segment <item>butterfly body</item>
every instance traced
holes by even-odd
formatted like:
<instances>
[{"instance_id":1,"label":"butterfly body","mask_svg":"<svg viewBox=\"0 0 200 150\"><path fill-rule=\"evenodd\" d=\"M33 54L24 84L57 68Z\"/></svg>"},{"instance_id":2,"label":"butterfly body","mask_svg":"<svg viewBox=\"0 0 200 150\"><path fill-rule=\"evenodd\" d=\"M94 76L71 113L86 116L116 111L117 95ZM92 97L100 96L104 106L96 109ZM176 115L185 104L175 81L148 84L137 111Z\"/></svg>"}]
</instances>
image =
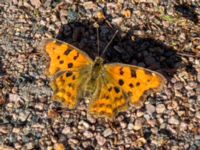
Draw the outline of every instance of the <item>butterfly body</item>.
<instances>
[{"instance_id":1,"label":"butterfly body","mask_svg":"<svg viewBox=\"0 0 200 150\"><path fill-rule=\"evenodd\" d=\"M162 75L158 73L141 67L119 63L104 64L104 60L100 57L96 57L94 61L85 53L77 48L67 43L62 42L54 39L48 39L43 42L43 48L48 55L50 59L50 64L48 70L48 75L53 78L51 85L54 92L54 99L59 101L66 107L71 109L75 108L80 100L84 98L91 98L88 108L89 113L93 114L97 116L109 118L114 118L118 113L122 111L127 110L130 105L140 106L146 95L151 91L160 91L165 83L165 79Z\"/></svg>"},{"instance_id":2,"label":"butterfly body","mask_svg":"<svg viewBox=\"0 0 200 150\"><path fill-rule=\"evenodd\" d=\"M88 74L86 75L87 77L87 79L85 83L83 84L85 84L85 88L83 90L83 97L87 95L88 96L89 94L89 98L90 97L94 96L95 90L98 90L98 84L99 84L98 82L103 74L103 62L104 62L103 58L99 57L96 57L94 61L88 70L89 70Z\"/></svg>"}]
</instances>

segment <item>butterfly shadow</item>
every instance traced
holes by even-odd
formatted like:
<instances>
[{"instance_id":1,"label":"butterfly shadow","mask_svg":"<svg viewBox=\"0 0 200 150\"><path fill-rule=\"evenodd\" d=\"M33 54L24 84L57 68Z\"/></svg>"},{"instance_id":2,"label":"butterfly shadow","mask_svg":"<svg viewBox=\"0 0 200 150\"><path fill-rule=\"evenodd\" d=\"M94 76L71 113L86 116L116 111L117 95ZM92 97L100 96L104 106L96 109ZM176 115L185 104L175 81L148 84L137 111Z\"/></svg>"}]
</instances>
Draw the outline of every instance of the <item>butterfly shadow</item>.
<instances>
[{"instance_id":1,"label":"butterfly shadow","mask_svg":"<svg viewBox=\"0 0 200 150\"><path fill-rule=\"evenodd\" d=\"M127 64L136 65L160 72L169 80L172 78L177 69L182 66L181 59L180 55L178 54L176 49L171 46L167 45L160 41L151 37L139 37L134 35L134 31L132 29L127 33L123 33L118 27L109 25L104 23L102 23L99 28L99 43L100 55L106 45L110 40L114 34L117 29L119 32L110 45L104 56L105 63L109 63L118 62ZM91 57L94 59L98 55L97 34L97 30L94 26L94 23L91 23L86 20L85 21L79 22L70 23L62 26L59 33L56 38L71 44L84 51Z\"/></svg>"}]
</instances>

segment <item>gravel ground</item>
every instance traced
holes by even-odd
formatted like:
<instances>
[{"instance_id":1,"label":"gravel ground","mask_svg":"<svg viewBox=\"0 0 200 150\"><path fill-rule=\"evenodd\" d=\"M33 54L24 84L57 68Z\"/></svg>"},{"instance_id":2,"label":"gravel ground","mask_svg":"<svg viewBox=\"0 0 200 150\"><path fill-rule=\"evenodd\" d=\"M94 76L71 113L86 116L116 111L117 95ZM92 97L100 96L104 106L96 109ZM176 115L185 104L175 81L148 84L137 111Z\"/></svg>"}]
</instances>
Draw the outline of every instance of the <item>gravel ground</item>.
<instances>
[{"instance_id":1,"label":"gravel ground","mask_svg":"<svg viewBox=\"0 0 200 150\"><path fill-rule=\"evenodd\" d=\"M180 1L152 0L120 0L113 2L100 1L96 2L83 0L76 2L73 0L57 1L47 0L18 0L6 1L0 0L0 149L21 149L28 150L37 149L46 150L57 149L64 147L68 150L73 149L80 150L84 149L119 150L131 149L142 150L160 149L179 150L200 150L200 145L200 28L199 24L200 12L200 5L197 0ZM96 32L94 25L95 22L99 24L100 42L100 49L103 49L116 30L120 30L106 54L106 60L110 62L120 62L137 65L161 72L167 78L168 82L163 92L149 96L141 109L132 108L125 112L119 114L114 121L110 122L103 119L95 119L87 113L87 108L84 101L74 110L62 109L59 104L51 101L52 91L49 85L49 80L44 73L47 61L41 52L38 48L38 44L45 38L49 38L54 37L70 43L84 50L93 58L97 55Z\"/></svg>"}]
</instances>

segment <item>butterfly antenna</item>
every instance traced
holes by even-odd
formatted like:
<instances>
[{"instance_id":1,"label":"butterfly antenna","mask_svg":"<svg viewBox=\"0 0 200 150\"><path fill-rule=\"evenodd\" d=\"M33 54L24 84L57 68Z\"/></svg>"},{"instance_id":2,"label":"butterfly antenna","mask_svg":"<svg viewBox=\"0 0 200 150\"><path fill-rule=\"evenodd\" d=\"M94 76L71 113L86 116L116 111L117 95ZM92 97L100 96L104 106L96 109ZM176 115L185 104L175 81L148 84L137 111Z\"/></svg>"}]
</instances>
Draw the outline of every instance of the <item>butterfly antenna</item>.
<instances>
[{"instance_id":1,"label":"butterfly antenna","mask_svg":"<svg viewBox=\"0 0 200 150\"><path fill-rule=\"evenodd\" d=\"M116 30L110 41L108 43L104 49L102 53L102 57L106 51L115 37L117 35L118 31L119 30Z\"/></svg>"},{"instance_id":2,"label":"butterfly antenna","mask_svg":"<svg viewBox=\"0 0 200 150\"><path fill-rule=\"evenodd\" d=\"M99 26L97 22L96 22L92 25L96 28L97 40L97 46L98 56L100 56L100 50L99 37Z\"/></svg>"},{"instance_id":3,"label":"butterfly antenna","mask_svg":"<svg viewBox=\"0 0 200 150\"><path fill-rule=\"evenodd\" d=\"M97 28L97 46L98 52L98 56L100 56L100 50L99 37L99 28L97 26L96 30Z\"/></svg>"}]
</instances>

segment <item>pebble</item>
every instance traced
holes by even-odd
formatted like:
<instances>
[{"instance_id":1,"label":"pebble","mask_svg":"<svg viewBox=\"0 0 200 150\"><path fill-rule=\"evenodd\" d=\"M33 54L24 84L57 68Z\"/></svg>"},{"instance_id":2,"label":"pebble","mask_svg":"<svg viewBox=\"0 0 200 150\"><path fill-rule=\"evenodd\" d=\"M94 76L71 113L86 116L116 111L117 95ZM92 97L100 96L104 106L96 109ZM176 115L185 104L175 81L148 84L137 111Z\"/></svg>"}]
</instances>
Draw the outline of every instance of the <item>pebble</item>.
<instances>
[{"instance_id":1,"label":"pebble","mask_svg":"<svg viewBox=\"0 0 200 150\"><path fill-rule=\"evenodd\" d=\"M200 111L198 111L197 113L196 111L195 117L199 119L200 119Z\"/></svg>"},{"instance_id":2,"label":"pebble","mask_svg":"<svg viewBox=\"0 0 200 150\"><path fill-rule=\"evenodd\" d=\"M112 19L112 23L116 25L120 25L122 23L123 19L122 17L120 17Z\"/></svg>"},{"instance_id":3,"label":"pebble","mask_svg":"<svg viewBox=\"0 0 200 150\"><path fill-rule=\"evenodd\" d=\"M21 101L21 97L19 95L15 94L9 94L9 101L11 102L15 102L16 103L20 101Z\"/></svg>"},{"instance_id":4,"label":"pebble","mask_svg":"<svg viewBox=\"0 0 200 150\"><path fill-rule=\"evenodd\" d=\"M183 87L184 86L182 82L179 81L174 84L174 89L179 90L181 90Z\"/></svg>"},{"instance_id":5,"label":"pebble","mask_svg":"<svg viewBox=\"0 0 200 150\"><path fill-rule=\"evenodd\" d=\"M159 113L164 113L166 109L165 105L163 104L158 104L156 107L156 112Z\"/></svg>"},{"instance_id":6,"label":"pebble","mask_svg":"<svg viewBox=\"0 0 200 150\"><path fill-rule=\"evenodd\" d=\"M97 136L95 137L97 141L97 143L101 146L105 144L106 143L106 139L102 136L98 134L99 135L95 135Z\"/></svg>"},{"instance_id":7,"label":"pebble","mask_svg":"<svg viewBox=\"0 0 200 150\"><path fill-rule=\"evenodd\" d=\"M133 123L128 123L128 129L130 130L134 129L134 127Z\"/></svg>"},{"instance_id":8,"label":"pebble","mask_svg":"<svg viewBox=\"0 0 200 150\"><path fill-rule=\"evenodd\" d=\"M148 114L150 114L154 113L156 109L155 106L154 106L151 104L146 104L145 106Z\"/></svg>"},{"instance_id":9,"label":"pebble","mask_svg":"<svg viewBox=\"0 0 200 150\"><path fill-rule=\"evenodd\" d=\"M66 126L62 131L62 133L67 135L71 133L71 128L68 126Z\"/></svg>"},{"instance_id":10,"label":"pebble","mask_svg":"<svg viewBox=\"0 0 200 150\"><path fill-rule=\"evenodd\" d=\"M92 138L93 137L93 133L89 131L85 130L87 131L84 131L83 135L87 138Z\"/></svg>"},{"instance_id":11,"label":"pebble","mask_svg":"<svg viewBox=\"0 0 200 150\"><path fill-rule=\"evenodd\" d=\"M34 143L32 142L28 142L30 143L25 144L25 149L30 150L32 150L34 147Z\"/></svg>"},{"instance_id":12,"label":"pebble","mask_svg":"<svg viewBox=\"0 0 200 150\"><path fill-rule=\"evenodd\" d=\"M170 117L168 121L170 124L177 125L179 124L179 120L177 119L173 116L171 117Z\"/></svg>"},{"instance_id":13,"label":"pebble","mask_svg":"<svg viewBox=\"0 0 200 150\"><path fill-rule=\"evenodd\" d=\"M127 123L123 122L120 122L120 125L122 128L123 129L127 127Z\"/></svg>"},{"instance_id":14,"label":"pebble","mask_svg":"<svg viewBox=\"0 0 200 150\"><path fill-rule=\"evenodd\" d=\"M133 129L136 130L140 130L142 128L144 121L144 119L142 118L138 118L135 120L134 127Z\"/></svg>"},{"instance_id":15,"label":"pebble","mask_svg":"<svg viewBox=\"0 0 200 150\"><path fill-rule=\"evenodd\" d=\"M40 0L30 0L31 4L36 8L38 8L42 5L41 4Z\"/></svg>"},{"instance_id":16,"label":"pebble","mask_svg":"<svg viewBox=\"0 0 200 150\"><path fill-rule=\"evenodd\" d=\"M112 135L113 131L112 133L112 129L108 128L107 129L103 131L103 135L104 137L108 137L108 136Z\"/></svg>"},{"instance_id":17,"label":"pebble","mask_svg":"<svg viewBox=\"0 0 200 150\"><path fill-rule=\"evenodd\" d=\"M80 126L81 124L84 128L82 129L88 129L90 126L88 122L84 121L80 121L79 124Z\"/></svg>"},{"instance_id":18,"label":"pebble","mask_svg":"<svg viewBox=\"0 0 200 150\"><path fill-rule=\"evenodd\" d=\"M87 9L97 10L95 9L97 9L97 5L93 2L91 1L87 1L89 2L84 2L83 5L87 11Z\"/></svg>"},{"instance_id":19,"label":"pebble","mask_svg":"<svg viewBox=\"0 0 200 150\"><path fill-rule=\"evenodd\" d=\"M68 140L68 141L70 145L77 144L80 142L76 139L71 138L71 139Z\"/></svg>"}]
</instances>

